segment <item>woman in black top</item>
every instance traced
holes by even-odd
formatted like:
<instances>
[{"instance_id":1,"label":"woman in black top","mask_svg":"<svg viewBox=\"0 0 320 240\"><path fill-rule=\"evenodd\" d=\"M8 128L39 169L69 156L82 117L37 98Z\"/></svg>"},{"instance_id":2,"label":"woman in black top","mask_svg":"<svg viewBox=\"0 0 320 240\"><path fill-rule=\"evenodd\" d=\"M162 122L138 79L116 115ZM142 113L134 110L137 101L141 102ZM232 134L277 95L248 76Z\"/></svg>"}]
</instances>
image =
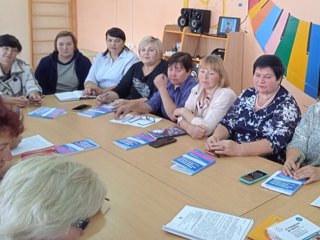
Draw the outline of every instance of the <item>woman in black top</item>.
<instances>
[{"instance_id":1,"label":"woman in black top","mask_svg":"<svg viewBox=\"0 0 320 240\"><path fill-rule=\"evenodd\" d=\"M141 61L132 65L132 66L124 76L118 85L110 91L100 95L97 98L99 104L106 103L114 102L117 107L121 105L130 100L144 101L151 98L152 94L157 90L153 82L156 76L162 73L167 74L167 61L162 59L161 59L163 54L162 49L162 45L160 40L151 36L148 36L143 38L139 45L139 55Z\"/></svg>"}]
</instances>

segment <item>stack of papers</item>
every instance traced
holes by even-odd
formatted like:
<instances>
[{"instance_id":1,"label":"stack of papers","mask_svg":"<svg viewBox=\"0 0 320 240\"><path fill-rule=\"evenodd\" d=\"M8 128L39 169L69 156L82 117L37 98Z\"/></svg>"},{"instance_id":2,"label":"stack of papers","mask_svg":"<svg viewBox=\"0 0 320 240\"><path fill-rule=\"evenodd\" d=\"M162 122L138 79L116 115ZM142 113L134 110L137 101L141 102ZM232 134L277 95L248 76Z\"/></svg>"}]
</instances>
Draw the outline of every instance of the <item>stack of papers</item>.
<instances>
[{"instance_id":1,"label":"stack of papers","mask_svg":"<svg viewBox=\"0 0 320 240\"><path fill-rule=\"evenodd\" d=\"M95 99L97 97L95 96L83 95L83 91L81 90L77 90L69 92L55 93L55 95L58 100L63 102L68 101L74 101L82 99L91 99L91 98Z\"/></svg>"},{"instance_id":2,"label":"stack of papers","mask_svg":"<svg viewBox=\"0 0 320 240\"><path fill-rule=\"evenodd\" d=\"M34 135L36 136L27 137L22 139L22 140L16 148L11 151L12 155L15 156L25 153L25 152L36 151L36 150L48 148L54 146L54 144L48 141L41 136L39 135Z\"/></svg>"},{"instance_id":3,"label":"stack of papers","mask_svg":"<svg viewBox=\"0 0 320 240\"><path fill-rule=\"evenodd\" d=\"M271 240L307 240L320 239L320 227L311 222L303 217L299 215L296 215L283 221L268 228L267 227L267 232Z\"/></svg>"},{"instance_id":4,"label":"stack of papers","mask_svg":"<svg viewBox=\"0 0 320 240\"><path fill-rule=\"evenodd\" d=\"M41 107L37 109L28 113L29 116L42 118L53 119L54 119L67 113L67 110L62 108L57 108L45 107Z\"/></svg>"},{"instance_id":5,"label":"stack of papers","mask_svg":"<svg viewBox=\"0 0 320 240\"><path fill-rule=\"evenodd\" d=\"M193 207L187 205L175 216L173 220L164 226L163 225L163 230L184 237L188 239L201 240L240 240L245 239L247 234L251 228L253 224L253 220L235 216L219 212Z\"/></svg>"},{"instance_id":6,"label":"stack of papers","mask_svg":"<svg viewBox=\"0 0 320 240\"><path fill-rule=\"evenodd\" d=\"M78 115L83 116L90 118L94 118L108 113L113 112L114 106L110 104L105 104L98 107L92 108L79 112Z\"/></svg>"},{"instance_id":7,"label":"stack of papers","mask_svg":"<svg viewBox=\"0 0 320 240\"><path fill-rule=\"evenodd\" d=\"M290 196L294 194L303 184L305 180L304 179L298 180L296 180L288 176L284 175L281 171L277 171L272 175L264 182L261 185L261 186L271 190L285 194Z\"/></svg>"},{"instance_id":8,"label":"stack of papers","mask_svg":"<svg viewBox=\"0 0 320 240\"><path fill-rule=\"evenodd\" d=\"M171 161L175 164L170 167L170 169L189 175L194 175L194 174L199 172L205 168L215 163L216 160L207 154L204 153L198 149L195 149Z\"/></svg>"},{"instance_id":9,"label":"stack of papers","mask_svg":"<svg viewBox=\"0 0 320 240\"><path fill-rule=\"evenodd\" d=\"M133 136L128 137L113 141L114 144L122 148L123 149L128 150L136 148L147 144L151 142L155 141L155 139L151 137L144 133L140 133L140 134Z\"/></svg>"}]
</instances>

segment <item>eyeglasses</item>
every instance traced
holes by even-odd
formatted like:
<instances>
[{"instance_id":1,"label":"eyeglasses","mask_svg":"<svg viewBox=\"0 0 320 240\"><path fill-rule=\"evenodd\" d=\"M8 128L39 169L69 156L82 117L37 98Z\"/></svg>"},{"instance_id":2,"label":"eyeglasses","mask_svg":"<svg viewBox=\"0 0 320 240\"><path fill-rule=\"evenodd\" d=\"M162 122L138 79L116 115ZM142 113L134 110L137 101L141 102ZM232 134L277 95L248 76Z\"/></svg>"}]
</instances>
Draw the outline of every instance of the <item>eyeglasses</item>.
<instances>
[{"instance_id":1,"label":"eyeglasses","mask_svg":"<svg viewBox=\"0 0 320 240\"><path fill-rule=\"evenodd\" d=\"M72 226L80 229L84 231L86 229L90 222L90 219L88 218L84 219L82 219L78 220L72 224L71 224Z\"/></svg>"},{"instance_id":2,"label":"eyeglasses","mask_svg":"<svg viewBox=\"0 0 320 240\"><path fill-rule=\"evenodd\" d=\"M141 126L145 126L150 124L155 123L155 118L151 116L143 115L135 115L131 117L123 120L123 122L134 123L135 123Z\"/></svg>"}]
</instances>

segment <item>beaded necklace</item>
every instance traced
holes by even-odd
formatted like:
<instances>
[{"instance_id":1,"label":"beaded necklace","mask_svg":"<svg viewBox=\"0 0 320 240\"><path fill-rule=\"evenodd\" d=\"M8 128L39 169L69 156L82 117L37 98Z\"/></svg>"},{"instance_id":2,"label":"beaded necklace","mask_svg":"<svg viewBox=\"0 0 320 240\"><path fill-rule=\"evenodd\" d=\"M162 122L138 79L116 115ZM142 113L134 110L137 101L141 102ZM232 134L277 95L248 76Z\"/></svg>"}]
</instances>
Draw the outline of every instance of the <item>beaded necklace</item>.
<instances>
[{"instance_id":1,"label":"beaded necklace","mask_svg":"<svg viewBox=\"0 0 320 240\"><path fill-rule=\"evenodd\" d=\"M270 103L273 99L279 90L280 89L280 85L277 90L266 102L263 106L261 106L258 104L259 98L259 92L256 96L256 98L255 105L258 110L262 109L269 105Z\"/></svg>"}]
</instances>

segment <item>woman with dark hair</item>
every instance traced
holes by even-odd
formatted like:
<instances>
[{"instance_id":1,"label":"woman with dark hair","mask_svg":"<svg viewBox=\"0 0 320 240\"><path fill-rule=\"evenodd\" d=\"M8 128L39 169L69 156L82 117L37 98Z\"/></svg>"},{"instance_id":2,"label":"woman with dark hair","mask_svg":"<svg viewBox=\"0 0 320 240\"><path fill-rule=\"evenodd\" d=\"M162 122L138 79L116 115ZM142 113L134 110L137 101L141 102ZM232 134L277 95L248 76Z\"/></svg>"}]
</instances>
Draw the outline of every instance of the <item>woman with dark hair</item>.
<instances>
[{"instance_id":1,"label":"woman with dark hair","mask_svg":"<svg viewBox=\"0 0 320 240\"><path fill-rule=\"evenodd\" d=\"M158 90L152 96L148 101L131 101L119 107L115 115L116 118L121 117L132 111L134 112L147 113L153 113L172 121L176 121L176 117L174 115L175 108L180 108L184 106L187 99L190 94L191 90L197 83L197 81L191 74L192 67L193 63L191 55L189 53L181 52L176 52L168 60L168 67L167 76L163 73L158 75L154 80L154 83Z\"/></svg>"},{"instance_id":2,"label":"woman with dark hair","mask_svg":"<svg viewBox=\"0 0 320 240\"><path fill-rule=\"evenodd\" d=\"M280 59L274 55L261 55L255 62L253 66L253 82L254 88L250 88L243 91L225 116L215 130L213 134L207 141L207 150L217 154L231 155L235 156L256 155L261 156L280 163L284 163L286 146L290 141L297 125L300 120L300 110L294 98L281 84L285 69Z\"/></svg>"},{"instance_id":3,"label":"woman with dark hair","mask_svg":"<svg viewBox=\"0 0 320 240\"><path fill-rule=\"evenodd\" d=\"M108 30L105 35L106 35L107 50L105 52L97 54L85 82L85 94L90 95L98 95L103 93L113 88L117 85L128 70L133 64L139 61L139 59L136 54L129 50L125 45L126 37L124 32L120 29L115 27Z\"/></svg>"},{"instance_id":4,"label":"woman with dark hair","mask_svg":"<svg viewBox=\"0 0 320 240\"><path fill-rule=\"evenodd\" d=\"M57 92L61 92L79 90L84 90L84 82L91 66L90 60L79 51L77 47L77 40L73 33L68 31L60 31L56 36L54 43L54 51L49 55L41 59L35 71L35 76L43 90L43 94L53 94Z\"/></svg>"},{"instance_id":5,"label":"woman with dark hair","mask_svg":"<svg viewBox=\"0 0 320 240\"><path fill-rule=\"evenodd\" d=\"M30 65L21 60L16 57L22 50L22 46L17 38L9 34L5 34L0 36L0 95L8 104L15 105L19 107L26 107L31 101L37 104L41 104L41 88L38 83L34 76L32 71Z\"/></svg>"},{"instance_id":6,"label":"woman with dark hair","mask_svg":"<svg viewBox=\"0 0 320 240\"><path fill-rule=\"evenodd\" d=\"M6 106L5 105L1 99L0 100L0 178L1 176L1 170L4 165L6 161L8 161L12 160L11 150L12 144L16 144L15 143L24 129L23 125L22 120L19 115L17 113Z\"/></svg>"}]
</instances>

